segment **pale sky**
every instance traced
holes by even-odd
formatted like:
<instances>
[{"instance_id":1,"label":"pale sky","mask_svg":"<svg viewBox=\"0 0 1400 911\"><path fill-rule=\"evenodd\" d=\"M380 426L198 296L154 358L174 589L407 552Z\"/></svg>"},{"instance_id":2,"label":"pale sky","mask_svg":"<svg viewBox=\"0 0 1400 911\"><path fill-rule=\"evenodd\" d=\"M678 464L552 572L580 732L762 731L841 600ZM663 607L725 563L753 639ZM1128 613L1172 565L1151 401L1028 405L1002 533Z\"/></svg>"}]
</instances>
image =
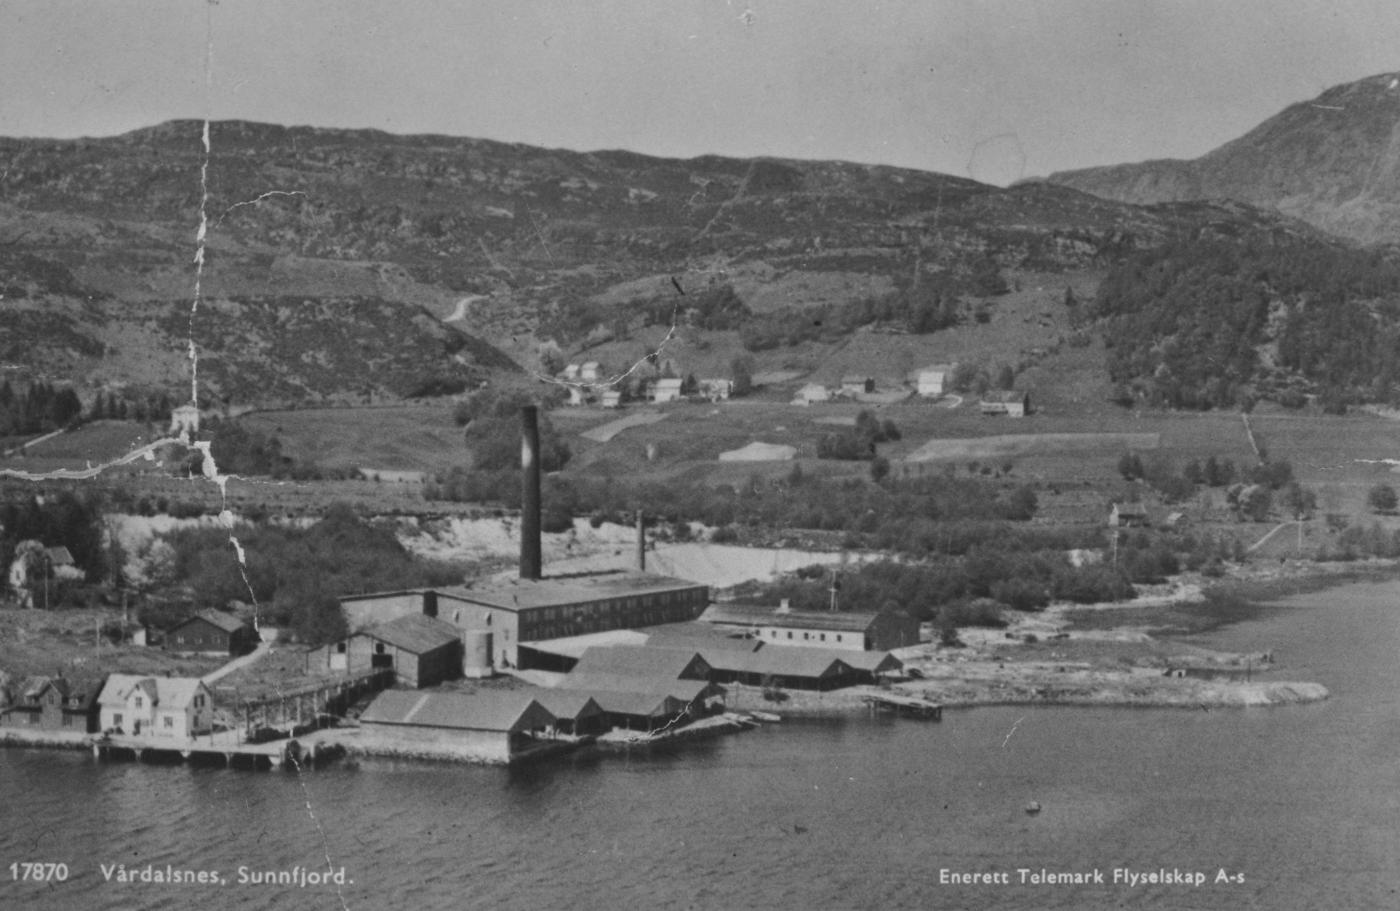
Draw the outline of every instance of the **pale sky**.
<instances>
[{"instance_id":1,"label":"pale sky","mask_svg":"<svg viewBox=\"0 0 1400 911\"><path fill-rule=\"evenodd\" d=\"M1400 2L1393 0L1198 0L1171 3L1128 0L905 0L623 0L556 2L521 0L222 0L217 4L194 0L0 0L0 136L106 136L176 118L232 119L478 137L581 150L622 148L675 158L706 154L843 159L932 170L999 183L1062 169L1163 157L1195 157L1241 134L1291 103L1308 99L1332 85L1400 68Z\"/></svg>"}]
</instances>

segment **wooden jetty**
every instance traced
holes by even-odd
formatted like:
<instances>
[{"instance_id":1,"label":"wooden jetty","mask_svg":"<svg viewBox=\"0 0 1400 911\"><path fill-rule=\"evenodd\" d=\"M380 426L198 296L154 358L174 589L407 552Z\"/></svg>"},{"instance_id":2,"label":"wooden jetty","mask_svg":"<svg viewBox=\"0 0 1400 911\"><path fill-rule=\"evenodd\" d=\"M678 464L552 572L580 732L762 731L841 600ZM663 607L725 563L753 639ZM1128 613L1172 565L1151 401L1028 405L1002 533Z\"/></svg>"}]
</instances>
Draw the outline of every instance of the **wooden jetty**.
<instances>
[{"instance_id":1,"label":"wooden jetty","mask_svg":"<svg viewBox=\"0 0 1400 911\"><path fill-rule=\"evenodd\" d=\"M322 760L343 755L343 746L319 740L306 746L294 739L258 743L244 741L232 731L221 731L184 740L170 738L111 735L93 738L91 742L94 757L101 759L133 759L137 761L164 764L183 763L262 769L285 765L301 768L311 766Z\"/></svg>"},{"instance_id":2,"label":"wooden jetty","mask_svg":"<svg viewBox=\"0 0 1400 911\"><path fill-rule=\"evenodd\" d=\"M878 709L890 710L902 715L937 721L941 721L943 708L942 704L918 697L892 693L869 693L864 696L864 701L871 706L872 712Z\"/></svg>"}]
</instances>

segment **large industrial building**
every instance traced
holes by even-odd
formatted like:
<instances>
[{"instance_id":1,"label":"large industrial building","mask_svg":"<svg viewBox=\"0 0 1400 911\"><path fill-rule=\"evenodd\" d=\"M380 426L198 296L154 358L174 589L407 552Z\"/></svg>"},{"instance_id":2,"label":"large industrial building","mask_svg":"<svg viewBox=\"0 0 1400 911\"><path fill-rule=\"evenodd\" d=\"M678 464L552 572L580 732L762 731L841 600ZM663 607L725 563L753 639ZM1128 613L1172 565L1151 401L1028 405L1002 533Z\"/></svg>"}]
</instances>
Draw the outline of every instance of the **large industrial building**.
<instances>
[{"instance_id":1,"label":"large industrial building","mask_svg":"<svg viewBox=\"0 0 1400 911\"><path fill-rule=\"evenodd\" d=\"M479 634L467 639L467 664L473 661L473 640L476 644L476 662L484 650L491 666L499 668L520 667L520 643L613 630L651 626L697 619L709 603L709 588L702 584L641 572L622 572L552 579L522 579L474 587L456 587L367 594L340 599L352 630L414 614L432 616L463 631Z\"/></svg>"},{"instance_id":2,"label":"large industrial building","mask_svg":"<svg viewBox=\"0 0 1400 911\"><path fill-rule=\"evenodd\" d=\"M540 500L539 447L536 409L527 407L523 414L521 544L519 579L475 585L416 589L348 596L340 599L350 630L355 632L413 615L434 617L461 632L464 649L463 672L475 677L495 670L521 667L521 643L697 619L709 603L709 589L705 585L637 570L543 579L540 528ZM639 538L639 565L643 553Z\"/></svg>"},{"instance_id":3,"label":"large industrial building","mask_svg":"<svg viewBox=\"0 0 1400 911\"><path fill-rule=\"evenodd\" d=\"M895 613L795 611L780 607L726 603L709 606L700 619L724 628L741 629L768 644L812 648L859 651L885 651L919 644L919 626L917 620Z\"/></svg>"}]
</instances>

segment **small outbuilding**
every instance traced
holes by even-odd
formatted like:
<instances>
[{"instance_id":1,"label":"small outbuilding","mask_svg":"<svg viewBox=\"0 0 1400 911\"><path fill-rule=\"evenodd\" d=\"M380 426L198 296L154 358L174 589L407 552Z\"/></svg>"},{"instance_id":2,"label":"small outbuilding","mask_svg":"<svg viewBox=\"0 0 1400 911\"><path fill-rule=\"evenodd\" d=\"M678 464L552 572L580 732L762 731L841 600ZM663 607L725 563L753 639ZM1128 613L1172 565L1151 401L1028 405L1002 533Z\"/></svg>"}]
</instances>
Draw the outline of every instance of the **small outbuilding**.
<instances>
[{"instance_id":1,"label":"small outbuilding","mask_svg":"<svg viewBox=\"0 0 1400 911\"><path fill-rule=\"evenodd\" d=\"M817 383L808 383L799 389L792 404L808 405L830 401L832 397L831 391L824 385Z\"/></svg>"},{"instance_id":2,"label":"small outbuilding","mask_svg":"<svg viewBox=\"0 0 1400 911\"><path fill-rule=\"evenodd\" d=\"M250 624L228 613L213 609L204 609L167 630L164 639L165 648L170 651L239 656L254 650L259 642L259 635Z\"/></svg>"},{"instance_id":3,"label":"small outbuilding","mask_svg":"<svg viewBox=\"0 0 1400 911\"><path fill-rule=\"evenodd\" d=\"M55 579L74 580L80 580L84 578L85 574L83 570L77 566L71 551L64 545L44 548L44 559L50 575Z\"/></svg>"},{"instance_id":4,"label":"small outbuilding","mask_svg":"<svg viewBox=\"0 0 1400 911\"><path fill-rule=\"evenodd\" d=\"M1150 524L1149 514L1146 506L1139 502L1113 503L1110 511L1108 523L1111 527L1144 527Z\"/></svg>"},{"instance_id":5,"label":"small outbuilding","mask_svg":"<svg viewBox=\"0 0 1400 911\"><path fill-rule=\"evenodd\" d=\"M1029 397L1028 393L1012 390L994 390L985 394L980 401L980 411L985 416L994 416L1025 417L1030 411Z\"/></svg>"},{"instance_id":6,"label":"small outbuilding","mask_svg":"<svg viewBox=\"0 0 1400 911\"><path fill-rule=\"evenodd\" d=\"M201 413L199 408L194 403L187 403L171 409L170 432L173 436L187 435L191 437L198 433L200 427Z\"/></svg>"},{"instance_id":7,"label":"small outbuilding","mask_svg":"<svg viewBox=\"0 0 1400 911\"><path fill-rule=\"evenodd\" d=\"M857 395L875 392L875 382L872 377L861 375L848 375L841 378L841 392L846 395Z\"/></svg>"}]
</instances>

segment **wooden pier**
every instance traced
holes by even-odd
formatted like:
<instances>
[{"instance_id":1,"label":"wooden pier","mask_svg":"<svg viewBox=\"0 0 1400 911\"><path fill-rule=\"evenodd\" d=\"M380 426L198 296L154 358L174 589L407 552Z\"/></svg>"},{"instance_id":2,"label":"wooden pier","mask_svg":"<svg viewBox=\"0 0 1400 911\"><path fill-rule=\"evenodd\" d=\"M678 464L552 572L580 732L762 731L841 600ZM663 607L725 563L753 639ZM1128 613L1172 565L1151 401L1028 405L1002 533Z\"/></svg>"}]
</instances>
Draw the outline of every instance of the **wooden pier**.
<instances>
[{"instance_id":1,"label":"wooden pier","mask_svg":"<svg viewBox=\"0 0 1400 911\"><path fill-rule=\"evenodd\" d=\"M872 712L881 709L893 711L901 715L937 721L941 721L943 705L918 697L892 693L872 693L864 696L864 701L870 704Z\"/></svg>"},{"instance_id":2,"label":"wooden pier","mask_svg":"<svg viewBox=\"0 0 1400 911\"><path fill-rule=\"evenodd\" d=\"M114 760L128 759L159 764L187 763L202 765L216 765L231 768L269 769L284 765L300 768L311 767L321 761L342 756L346 750L340 744L318 740L306 745L295 739L283 739L260 743L243 741L233 732L219 732L182 740L171 738L112 735L92 739L91 744L94 758Z\"/></svg>"}]
</instances>

